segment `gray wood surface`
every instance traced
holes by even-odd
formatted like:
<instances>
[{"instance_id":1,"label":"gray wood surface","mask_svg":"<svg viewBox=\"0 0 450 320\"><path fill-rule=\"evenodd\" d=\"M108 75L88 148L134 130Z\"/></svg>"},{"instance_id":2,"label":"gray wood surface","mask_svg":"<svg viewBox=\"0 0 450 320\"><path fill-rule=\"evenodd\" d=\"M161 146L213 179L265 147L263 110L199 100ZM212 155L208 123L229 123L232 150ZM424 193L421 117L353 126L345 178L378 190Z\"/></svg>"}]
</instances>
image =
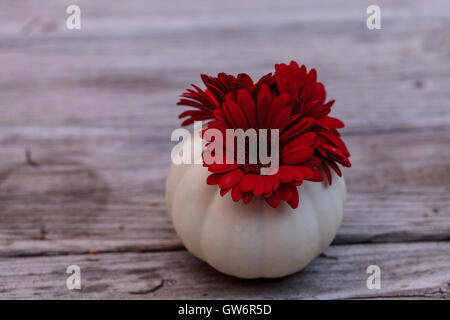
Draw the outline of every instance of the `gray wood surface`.
<instances>
[{"instance_id":1,"label":"gray wood surface","mask_svg":"<svg viewBox=\"0 0 450 320\"><path fill-rule=\"evenodd\" d=\"M450 263L448 256L450 246L449 242L421 242L412 246L404 243L386 244L360 244L331 246L323 256L316 258L304 271L280 279L266 280L243 280L226 276L218 273L210 267L183 250L164 252L132 253L109 253L93 255L63 255L51 257L27 257L10 260L0 260L0 279L2 283L2 292L13 298L41 298L82 299L102 298L127 299L172 299L177 298L194 299L213 299L217 298L234 299L320 299L413 298L446 299L450 298L450 286L448 282L450 275ZM366 286L366 267L372 264L378 264L382 271L382 290L369 290ZM81 269L81 290L67 290L65 286L67 265L78 264Z\"/></svg>"},{"instance_id":2,"label":"gray wood surface","mask_svg":"<svg viewBox=\"0 0 450 320\"><path fill-rule=\"evenodd\" d=\"M65 29L66 8L72 1L23 1L3 0L0 7L0 298L239 298L449 298L450 275L450 2L446 0L418 1L378 1L382 11L382 30L369 31L365 25L367 3L359 1L206 1L76 1L82 11L82 30L74 31ZM199 73L247 72L256 78L272 70L274 64L294 59L318 70L319 78L326 86L329 97L337 100L332 114L345 120L344 138L352 154L353 167L344 171L348 187L348 197L343 224L332 246L304 271L290 277L271 281L242 281L221 275L186 252L174 231L166 213L164 191L171 150L170 132L180 124L177 116L182 109L175 106L179 94L193 82L199 83ZM76 292L65 289L66 267L77 263L82 267L83 290ZM382 269L382 290L367 290L365 267L377 263Z\"/></svg>"}]
</instances>

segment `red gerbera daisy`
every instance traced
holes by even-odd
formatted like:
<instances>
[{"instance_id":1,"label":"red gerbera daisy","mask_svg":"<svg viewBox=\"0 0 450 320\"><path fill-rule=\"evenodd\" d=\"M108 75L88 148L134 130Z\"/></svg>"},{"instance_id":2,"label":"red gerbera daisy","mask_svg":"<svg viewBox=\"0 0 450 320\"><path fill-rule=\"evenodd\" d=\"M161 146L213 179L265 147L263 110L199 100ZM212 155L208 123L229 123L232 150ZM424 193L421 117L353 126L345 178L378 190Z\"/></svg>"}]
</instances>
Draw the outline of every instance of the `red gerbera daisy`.
<instances>
[{"instance_id":1,"label":"red gerbera daisy","mask_svg":"<svg viewBox=\"0 0 450 320\"><path fill-rule=\"evenodd\" d=\"M261 175L261 168L265 166L259 162L255 164L234 162L225 164L218 163L204 164L211 173L207 180L207 184L220 186L222 196L231 191L231 196L234 201L243 200L246 204L255 196L262 196L270 206L277 207L283 199L293 208L297 208L299 201L298 187L304 180L323 181L322 172L324 172L331 184L330 166L340 177L341 173L336 162L346 166L350 166L348 151L337 130L344 126L340 120L328 116L334 101L325 102L326 94L323 84L317 82L315 70L307 71L305 66L299 67L297 63L293 62L288 65L282 64L275 66L275 75L269 74L263 77L255 84L247 74L241 74L236 77L222 73L215 77L202 75L202 79L207 88L205 91L194 85L195 90L189 90L183 94L178 104L196 108L182 113L179 118L188 117L182 124L187 125L199 120L213 119L208 124L208 128L217 128L226 135L226 129L279 129L279 145L280 165L277 174ZM224 155L229 151L225 143L222 146ZM249 150L239 151L247 153Z\"/></svg>"}]
</instances>

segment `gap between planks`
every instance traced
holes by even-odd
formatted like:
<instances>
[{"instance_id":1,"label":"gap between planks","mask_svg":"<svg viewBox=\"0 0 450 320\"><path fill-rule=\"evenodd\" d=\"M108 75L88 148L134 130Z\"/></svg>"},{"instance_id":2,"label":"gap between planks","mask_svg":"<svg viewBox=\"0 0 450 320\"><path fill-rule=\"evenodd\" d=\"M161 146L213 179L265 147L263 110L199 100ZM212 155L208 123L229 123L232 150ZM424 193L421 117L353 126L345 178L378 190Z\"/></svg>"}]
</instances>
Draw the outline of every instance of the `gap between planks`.
<instances>
[{"instance_id":1,"label":"gap between planks","mask_svg":"<svg viewBox=\"0 0 450 320\"><path fill-rule=\"evenodd\" d=\"M77 251L68 251L60 250L62 251L38 252L32 252L16 250L5 255L0 254L0 261L4 258L30 258L68 256L76 256L80 255L93 256L105 254L114 254L143 253L141 254L150 253L162 253L167 252L188 251L180 240L176 240L174 241L169 241L165 244L160 246L154 245L152 246L128 245L123 248L102 249L98 250L94 249L88 249ZM424 239L380 242L373 241L347 242L341 242L333 243L328 247L356 246L365 245L400 244L398 245L407 244L438 243L443 243L450 242L450 237L445 239ZM325 257L329 257L323 253L321 255Z\"/></svg>"}]
</instances>

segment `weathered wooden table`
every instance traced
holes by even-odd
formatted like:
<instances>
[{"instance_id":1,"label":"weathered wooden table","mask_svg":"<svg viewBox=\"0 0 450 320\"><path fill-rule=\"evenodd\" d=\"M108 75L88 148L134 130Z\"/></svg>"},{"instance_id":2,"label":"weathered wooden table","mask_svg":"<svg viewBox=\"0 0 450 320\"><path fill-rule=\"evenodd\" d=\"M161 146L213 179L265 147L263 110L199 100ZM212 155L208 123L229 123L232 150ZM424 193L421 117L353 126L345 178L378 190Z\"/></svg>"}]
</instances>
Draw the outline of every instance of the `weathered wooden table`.
<instances>
[{"instance_id":1,"label":"weathered wooden table","mask_svg":"<svg viewBox=\"0 0 450 320\"><path fill-rule=\"evenodd\" d=\"M420 1L380 1L382 30L367 30L366 23L368 2L355 0L299 1L212 1L208 0L176 1L161 0L99 1L77 0L82 12L81 30L67 30L65 9L72 1L25 1L3 0L0 7L0 298L46 298L81 299L104 298L146 299L175 298L450 298L450 2L446 0ZM257 77L272 70L275 63L288 62L292 59L318 69L319 79L327 86L329 97L338 100L332 113L345 120L344 137L352 154L353 168L345 170L348 186L348 198L343 224L332 246L303 271L283 279L244 281L222 275L189 254L181 244L166 214L164 191L171 150L170 134L180 123L177 117L181 109L175 106L179 94L192 82L199 83L199 73L246 72ZM369 290L366 286L366 267L373 264L381 267L381 290ZM70 264L81 267L81 290L68 290L66 269Z\"/></svg>"}]
</instances>

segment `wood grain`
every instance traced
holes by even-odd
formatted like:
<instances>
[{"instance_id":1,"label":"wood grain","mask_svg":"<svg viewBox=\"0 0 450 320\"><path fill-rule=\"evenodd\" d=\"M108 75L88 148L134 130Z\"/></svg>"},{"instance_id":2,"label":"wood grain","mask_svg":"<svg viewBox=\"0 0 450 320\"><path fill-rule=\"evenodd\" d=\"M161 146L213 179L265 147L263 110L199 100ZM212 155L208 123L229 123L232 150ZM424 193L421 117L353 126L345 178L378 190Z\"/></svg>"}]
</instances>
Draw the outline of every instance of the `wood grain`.
<instances>
[{"instance_id":1,"label":"wood grain","mask_svg":"<svg viewBox=\"0 0 450 320\"><path fill-rule=\"evenodd\" d=\"M0 227L0 278L8 282L0 290L0 297L15 298L60 297L100 298L109 297L141 298L186 297L190 286L194 297L229 297L239 292L239 297L296 297L345 298L359 296L377 298L429 296L433 298L448 297L445 279L448 275L450 223L450 4L447 0L378 2L382 10L382 30L368 31L365 25L367 3L357 1L230 1L220 3L204 0L176 3L161 0L116 2L79 0L77 4L82 8L82 30L72 31L65 29L66 8L70 1L22 1L4 0L0 5ZM345 120L344 138L350 149L353 167L345 171L348 190L345 218L329 254L344 255L338 262L320 258L300 276L250 285L219 275L188 255L183 248L166 214L164 188L171 148L170 133L181 124L176 117L182 109L175 106L179 94L193 82L199 84L199 73L246 72L256 77L271 71L275 63L291 59L315 67L327 88L329 98L338 100L332 114ZM90 252L100 252L101 267L91 261L94 268L106 268L117 285L96 280L93 288L79 294L62 291L63 282L56 287L56 269L75 260L91 259ZM399 255L398 261L386 264L388 274L404 279L380 292L366 292L363 282L356 284L355 267L365 265L373 249L384 262ZM167 290L167 284L148 295L126 293L145 291L172 276L184 284ZM336 281L331 287L319 286L320 277ZM414 268L431 269L420 274L418 286L412 279L418 274ZM152 279L148 285L141 276L148 269ZM126 263L127 259L140 265L140 271ZM401 262L402 250L407 250L407 263ZM217 286L228 288L222 296Z\"/></svg>"},{"instance_id":2,"label":"wood grain","mask_svg":"<svg viewBox=\"0 0 450 320\"><path fill-rule=\"evenodd\" d=\"M11 298L89 299L97 298L132 299L212 299L216 298L233 299L344 299L389 298L413 298L446 299L450 298L450 261L448 257L450 246L448 242L428 243L354 245L332 246L321 256L316 259L304 270L288 277L270 280L242 280L222 275L201 261L184 251L178 251L147 253L118 253L45 257L18 258L12 261L0 259L0 292L5 293ZM381 270L381 290L369 290L366 286L367 275L366 270L370 264L378 264ZM81 290L70 290L66 289L67 267L73 264L81 267Z\"/></svg>"},{"instance_id":3,"label":"wood grain","mask_svg":"<svg viewBox=\"0 0 450 320\"><path fill-rule=\"evenodd\" d=\"M166 213L164 198L164 188L171 142L164 142L164 151L155 155L150 148L140 152L140 161L128 149L127 142L122 140L124 148L118 149L115 158L110 153L111 148L106 139L96 140L89 154L98 164L87 166L88 160L64 160L64 147L59 148L54 160L41 158L42 154L50 154L53 147L43 145L32 157L39 166L31 166L25 163L25 155L11 168L7 169L0 182L1 197L0 210L2 221L0 225L0 256L65 254L87 252L92 249L97 251L150 250L175 246L181 246ZM348 197L343 224L335 241L342 243L441 240L450 239L450 205L449 188L450 165L445 162L450 156L450 150L444 147L450 143L450 132L439 133L437 142L435 132L362 135L348 135L347 140L354 156L352 169L345 171L348 187ZM117 159L122 165L109 165L107 159ZM386 161L385 155L389 155L391 161ZM416 142L410 145L411 138Z\"/></svg>"}]
</instances>

